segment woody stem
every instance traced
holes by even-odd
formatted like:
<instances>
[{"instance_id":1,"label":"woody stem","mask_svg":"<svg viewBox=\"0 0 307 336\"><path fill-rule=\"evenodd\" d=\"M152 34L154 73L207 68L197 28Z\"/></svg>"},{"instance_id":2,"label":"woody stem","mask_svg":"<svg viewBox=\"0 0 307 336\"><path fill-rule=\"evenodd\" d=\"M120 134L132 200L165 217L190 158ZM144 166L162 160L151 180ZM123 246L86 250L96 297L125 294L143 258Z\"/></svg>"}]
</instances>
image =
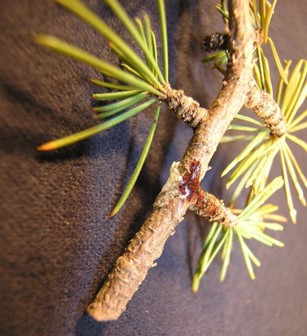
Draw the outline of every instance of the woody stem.
<instances>
[{"instance_id":1,"label":"woody stem","mask_svg":"<svg viewBox=\"0 0 307 336\"><path fill-rule=\"evenodd\" d=\"M204 191L200 188L197 193L197 201L188 208L192 211L198 215L203 217L207 219L211 222L215 221L227 228L235 226L237 222L237 216L232 213L230 208L226 207L223 201L218 199L213 195L209 193Z\"/></svg>"},{"instance_id":2,"label":"woody stem","mask_svg":"<svg viewBox=\"0 0 307 336\"><path fill-rule=\"evenodd\" d=\"M167 239L174 231L178 223L181 222L187 210L195 201L195 196L199 186L199 182L204 178L209 163L221 139L233 118L240 110L245 103L249 89L249 84L252 78L253 56L253 44L255 40L255 34L250 22L249 7L249 2L245 0L231 0L229 4L229 27L231 32L230 45L230 60L223 86L219 94L208 111L207 116L200 121L197 127L181 162L173 164L168 180L154 203L152 211L140 230L132 240L122 256L116 262L114 268L92 304L88 308L88 313L99 321L116 320L124 310L128 302L144 279L149 269L153 266L156 259L161 255Z\"/></svg>"},{"instance_id":3,"label":"woody stem","mask_svg":"<svg viewBox=\"0 0 307 336\"><path fill-rule=\"evenodd\" d=\"M286 134L287 129L286 128L286 123L283 116L282 112L279 106L275 101L271 95L266 92L260 90L255 87L254 83L253 83L247 97L246 107L252 109L263 121L266 127L271 130L271 135L277 137L281 137Z\"/></svg>"}]
</instances>

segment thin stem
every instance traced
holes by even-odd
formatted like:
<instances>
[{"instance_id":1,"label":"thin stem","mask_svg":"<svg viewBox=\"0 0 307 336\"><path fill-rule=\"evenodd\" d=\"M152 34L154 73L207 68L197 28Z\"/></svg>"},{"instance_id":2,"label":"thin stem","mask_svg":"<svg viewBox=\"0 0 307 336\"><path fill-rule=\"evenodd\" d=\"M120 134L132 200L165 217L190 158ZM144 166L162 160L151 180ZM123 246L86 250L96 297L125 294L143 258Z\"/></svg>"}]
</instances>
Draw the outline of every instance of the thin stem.
<instances>
[{"instance_id":1,"label":"thin stem","mask_svg":"<svg viewBox=\"0 0 307 336\"><path fill-rule=\"evenodd\" d=\"M199 189L194 197L197 198L194 204L190 206L189 210L193 211L198 215L208 219L208 220L212 222L216 222L225 227L232 227L236 225L237 221L237 217L233 214L229 208L225 207L224 202L218 199L213 195L200 189Z\"/></svg>"}]
</instances>

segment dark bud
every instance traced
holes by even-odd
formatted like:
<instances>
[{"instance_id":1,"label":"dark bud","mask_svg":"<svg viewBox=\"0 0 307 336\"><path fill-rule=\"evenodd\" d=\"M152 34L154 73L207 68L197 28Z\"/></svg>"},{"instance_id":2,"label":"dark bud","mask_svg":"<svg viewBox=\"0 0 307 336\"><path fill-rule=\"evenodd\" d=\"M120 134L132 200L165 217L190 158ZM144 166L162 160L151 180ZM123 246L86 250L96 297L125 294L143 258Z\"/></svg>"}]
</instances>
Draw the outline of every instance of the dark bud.
<instances>
[{"instance_id":1,"label":"dark bud","mask_svg":"<svg viewBox=\"0 0 307 336\"><path fill-rule=\"evenodd\" d=\"M215 33L209 36L205 36L202 43L203 49L207 52L211 52L224 50L228 50L229 42L229 38L230 38L229 34L219 33Z\"/></svg>"}]
</instances>

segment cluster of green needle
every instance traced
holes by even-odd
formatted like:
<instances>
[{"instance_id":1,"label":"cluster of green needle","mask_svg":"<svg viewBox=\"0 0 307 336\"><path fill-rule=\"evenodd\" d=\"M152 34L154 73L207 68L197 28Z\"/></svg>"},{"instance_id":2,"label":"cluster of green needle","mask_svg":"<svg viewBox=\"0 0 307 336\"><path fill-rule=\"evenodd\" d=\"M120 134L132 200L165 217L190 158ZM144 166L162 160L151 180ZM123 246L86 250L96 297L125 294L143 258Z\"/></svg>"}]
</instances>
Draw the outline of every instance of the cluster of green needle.
<instances>
[{"instance_id":1,"label":"cluster of green needle","mask_svg":"<svg viewBox=\"0 0 307 336\"><path fill-rule=\"evenodd\" d=\"M307 64L306 60L300 60L295 66L291 74L288 73L292 61L286 61L283 67L272 39L268 35L271 20L277 1L259 0L259 7L256 0L250 0L250 11L253 24L256 29L262 32L263 45L268 41L280 78L274 99L281 109L288 130L285 135L279 138L272 136L263 123L255 118L240 114L235 117L241 123L234 123L230 124L231 135L227 135L222 139L223 143L240 140L249 141L246 146L223 171L222 177L232 171L227 183L227 189L236 183L229 205L233 209L238 198L246 188L250 188L245 208L238 214L237 225L231 228L223 227L217 223L214 223L203 245L202 253L198 262L198 267L193 280L193 289L197 290L201 278L221 250L223 262L221 273L221 281L225 278L229 263L234 236L237 238L250 278L255 279L253 265L260 266L260 262L253 253L246 243L246 239L254 239L268 246L284 246L281 242L263 232L267 229L279 231L283 229L282 225L266 220L287 221L284 217L272 213L279 208L270 204L265 204L268 197L283 186L285 193L291 219L296 223L296 211L294 207L291 189L291 182L294 187L302 204L306 206L303 190L307 185L307 181L294 155L289 143L296 144L306 151L307 145L296 133L307 128L307 111L298 113L306 97L307 89L306 77L307 71ZM261 90L274 96L270 73L270 67L262 46L257 44L254 52L257 60L254 66L254 78L256 86ZM203 62L215 61L215 67L223 73L226 73L224 65L227 61L227 54L224 50L203 58ZM278 155L280 160L281 176L276 178L268 186L267 184L274 161ZM217 8L223 16L226 24L228 20L228 13L226 3L222 0ZM235 135L233 131L238 131L239 135Z\"/></svg>"},{"instance_id":2,"label":"cluster of green needle","mask_svg":"<svg viewBox=\"0 0 307 336\"><path fill-rule=\"evenodd\" d=\"M102 123L68 136L42 144L38 149L42 151L54 150L78 142L108 129L134 116L148 108L152 105L156 105L152 123L140 157L130 180L121 198L110 215L115 215L123 205L133 188L142 168L152 143L160 111L161 102L159 100L164 85L168 83L168 52L166 22L164 0L157 0L160 19L161 35L163 57L163 74L158 63L156 39L148 15L144 15L143 19L137 18L133 21L117 0L104 0L119 20L123 24L138 46L143 54L144 60L113 30L99 17L83 3L78 0L55 0L61 5L90 25L108 41L109 46L121 61L120 66L114 66L75 46L67 43L55 37L47 35L39 35L36 39L37 43L76 60L91 66L99 71L106 78L113 80L112 82L98 79L92 79L93 83L110 91L92 95L94 99L105 104L94 108L97 119L103 119Z\"/></svg>"}]
</instances>

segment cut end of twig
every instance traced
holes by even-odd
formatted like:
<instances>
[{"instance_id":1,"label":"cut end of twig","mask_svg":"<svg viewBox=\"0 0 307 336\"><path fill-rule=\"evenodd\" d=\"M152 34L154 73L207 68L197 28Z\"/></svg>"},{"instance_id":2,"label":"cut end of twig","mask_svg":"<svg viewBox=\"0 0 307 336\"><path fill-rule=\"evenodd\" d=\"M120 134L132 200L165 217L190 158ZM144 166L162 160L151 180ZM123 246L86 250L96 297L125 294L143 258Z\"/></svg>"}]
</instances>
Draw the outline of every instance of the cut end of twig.
<instances>
[{"instance_id":1,"label":"cut end of twig","mask_svg":"<svg viewBox=\"0 0 307 336\"><path fill-rule=\"evenodd\" d=\"M117 320L122 312L115 311L107 309L104 308L101 302L95 301L89 305L87 309L87 313L94 319L99 322L104 322Z\"/></svg>"}]
</instances>

